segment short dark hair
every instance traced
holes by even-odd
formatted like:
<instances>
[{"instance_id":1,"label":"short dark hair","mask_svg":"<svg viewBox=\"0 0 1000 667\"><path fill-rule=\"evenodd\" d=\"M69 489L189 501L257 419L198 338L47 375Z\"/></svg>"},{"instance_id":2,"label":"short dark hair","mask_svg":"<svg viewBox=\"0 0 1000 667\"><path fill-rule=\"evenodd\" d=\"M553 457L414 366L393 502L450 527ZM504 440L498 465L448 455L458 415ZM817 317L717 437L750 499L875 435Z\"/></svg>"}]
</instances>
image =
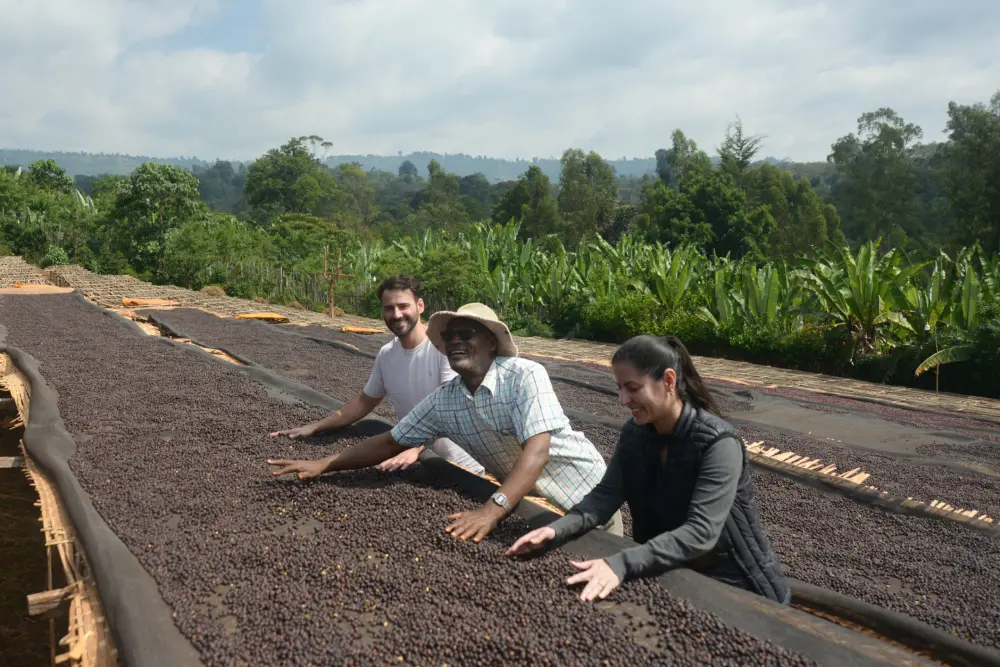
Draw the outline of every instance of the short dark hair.
<instances>
[{"instance_id":1,"label":"short dark hair","mask_svg":"<svg viewBox=\"0 0 1000 667\"><path fill-rule=\"evenodd\" d=\"M413 293L415 301L420 299L421 286L419 280L407 275L401 274L386 278L379 286L376 292L380 302L385 291L405 291L409 290Z\"/></svg>"}]
</instances>

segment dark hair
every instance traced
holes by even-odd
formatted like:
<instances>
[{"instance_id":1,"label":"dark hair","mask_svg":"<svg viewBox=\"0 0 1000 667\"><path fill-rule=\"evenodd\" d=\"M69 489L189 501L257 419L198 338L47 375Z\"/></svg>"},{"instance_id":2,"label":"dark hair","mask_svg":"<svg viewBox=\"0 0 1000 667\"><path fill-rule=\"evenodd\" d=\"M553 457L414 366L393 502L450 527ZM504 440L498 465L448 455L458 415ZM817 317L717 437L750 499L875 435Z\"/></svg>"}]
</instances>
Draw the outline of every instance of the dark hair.
<instances>
[{"instance_id":1,"label":"dark hair","mask_svg":"<svg viewBox=\"0 0 1000 667\"><path fill-rule=\"evenodd\" d=\"M386 278L379 286L376 291L377 296L380 302L385 291L404 291L408 290L412 292L414 296L414 301L420 299L421 284L418 280L410 276L401 274Z\"/></svg>"},{"instance_id":2,"label":"dark hair","mask_svg":"<svg viewBox=\"0 0 1000 667\"><path fill-rule=\"evenodd\" d=\"M674 336L658 337L647 335L632 337L617 349L612 359L612 364L627 363L633 366L640 373L658 379L662 378L665 371L669 368L674 370L677 377L676 384L679 397L696 407L722 417L721 410L696 369L689 353L681 341Z\"/></svg>"}]
</instances>

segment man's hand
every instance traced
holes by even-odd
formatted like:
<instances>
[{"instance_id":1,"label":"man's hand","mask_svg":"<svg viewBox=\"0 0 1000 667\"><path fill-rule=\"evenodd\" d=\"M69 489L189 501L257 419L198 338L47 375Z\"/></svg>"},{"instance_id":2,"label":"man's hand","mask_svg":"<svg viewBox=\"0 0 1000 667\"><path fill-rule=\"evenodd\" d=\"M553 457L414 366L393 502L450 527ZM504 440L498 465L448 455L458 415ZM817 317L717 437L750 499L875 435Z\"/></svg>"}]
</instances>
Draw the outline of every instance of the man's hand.
<instances>
[{"instance_id":1,"label":"man's hand","mask_svg":"<svg viewBox=\"0 0 1000 667\"><path fill-rule=\"evenodd\" d=\"M321 475L325 472L328 464L327 460L323 459L313 460L300 460L268 459L268 465L281 466L279 470L272 472L272 476L279 476L287 474L297 474L299 480L304 480L312 479Z\"/></svg>"},{"instance_id":2,"label":"man's hand","mask_svg":"<svg viewBox=\"0 0 1000 667\"><path fill-rule=\"evenodd\" d=\"M269 438L275 438L279 436L286 436L291 439L306 437L310 437L314 435L317 429L315 424L309 424L295 428L269 433Z\"/></svg>"},{"instance_id":3,"label":"man's hand","mask_svg":"<svg viewBox=\"0 0 1000 667\"><path fill-rule=\"evenodd\" d=\"M597 598L604 599L616 588L620 585L620 580L604 559L579 562L571 561L572 565L581 571L567 579L567 584L571 585L582 582L587 582L580 596L581 601L589 601Z\"/></svg>"},{"instance_id":4,"label":"man's hand","mask_svg":"<svg viewBox=\"0 0 1000 667\"><path fill-rule=\"evenodd\" d=\"M445 531L457 538L464 541L471 539L474 543L478 543L495 530L499 522L506 514L503 508L491 502L481 508L472 512L451 514L447 517L452 523L445 527Z\"/></svg>"},{"instance_id":5,"label":"man's hand","mask_svg":"<svg viewBox=\"0 0 1000 667\"><path fill-rule=\"evenodd\" d=\"M399 470L404 470L410 466L418 462L419 455L423 449L422 447L408 448L401 453L379 464L377 467L380 470L389 472Z\"/></svg>"},{"instance_id":6,"label":"man's hand","mask_svg":"<svg viewBox=\"0 0 1000 667\"><path fill-rule=\"evenodd\" d=\"M506 553L507 556L514 556L523 555L543 548L545 543L554 539L556 534L553 528L546 526L529 532L521 537L510 547Z\"/></svg>"}]
</instances>

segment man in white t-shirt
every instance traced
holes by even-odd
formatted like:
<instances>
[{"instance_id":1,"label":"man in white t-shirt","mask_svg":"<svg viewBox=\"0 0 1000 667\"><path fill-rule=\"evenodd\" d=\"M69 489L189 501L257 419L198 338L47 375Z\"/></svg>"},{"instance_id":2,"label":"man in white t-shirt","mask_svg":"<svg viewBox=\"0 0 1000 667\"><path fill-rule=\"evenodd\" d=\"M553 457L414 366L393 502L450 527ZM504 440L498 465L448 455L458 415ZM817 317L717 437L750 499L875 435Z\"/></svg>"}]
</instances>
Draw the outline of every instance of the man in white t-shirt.
<instances>
[{"instance_id":1,"label":"man in white t-shirt","mask_svg":"<svg viewBox=\"0 0 1000 667\"><path fill-rule=\"evenodd\" d=\"M292 438L308 437L320 432L344 427L365 417L388 395L400 420L433 391L456 376L447 359L430 341L426 334L426 326L421 319L424 308L419 282L409 276L395 276L385 280L378 288L377 294L382 303L384 322L397 337L382 347L377 355L368 381L361 393L338 410L317 421L297 428L271 433L271 438L283 435ZM484 468L462 448L446 437L432 443L431 448L436 454L478 474L484 473ZM378 465L380 469L389 471L406 468L416 462L423 447L408 449Z\"/></svg>"}]
</instances>

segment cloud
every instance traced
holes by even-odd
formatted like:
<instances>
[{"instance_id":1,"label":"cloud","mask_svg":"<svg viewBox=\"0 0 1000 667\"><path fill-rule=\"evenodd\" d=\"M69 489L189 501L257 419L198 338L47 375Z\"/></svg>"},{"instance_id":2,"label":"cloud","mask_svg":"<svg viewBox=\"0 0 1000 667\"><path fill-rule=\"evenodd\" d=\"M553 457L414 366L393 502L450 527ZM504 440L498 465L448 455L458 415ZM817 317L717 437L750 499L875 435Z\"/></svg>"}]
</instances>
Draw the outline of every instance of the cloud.
<instances>
[{"instance_id":1,"label":"cloud","mask_svg":"<svg viewBox=\"0 0 1000 667\"><path fill-rule=\"evenodd\" d=\"M0 0L0 89L6 92L0 111L0 146L12 147L251 159L294 136L317 133L334 142L334 153L388 153L417 150L513 157L556 156L569 146L596 150L609 158L652 155L678 127L709 151L718 145L727 124L739 113L749 131L766 135L764 153L781 157L824 159L833 140L853 130L859 114L887 105L924 128L926 140L941 139L947 103L986 101L1000 85L1000 62L995 59L995 35L1000 33L1000 2L912 0L904 6L855 0L636 1L625 3L585 0L467 2L463 0L143 0L31 0Z\"/></svg>"}]
</instances>

